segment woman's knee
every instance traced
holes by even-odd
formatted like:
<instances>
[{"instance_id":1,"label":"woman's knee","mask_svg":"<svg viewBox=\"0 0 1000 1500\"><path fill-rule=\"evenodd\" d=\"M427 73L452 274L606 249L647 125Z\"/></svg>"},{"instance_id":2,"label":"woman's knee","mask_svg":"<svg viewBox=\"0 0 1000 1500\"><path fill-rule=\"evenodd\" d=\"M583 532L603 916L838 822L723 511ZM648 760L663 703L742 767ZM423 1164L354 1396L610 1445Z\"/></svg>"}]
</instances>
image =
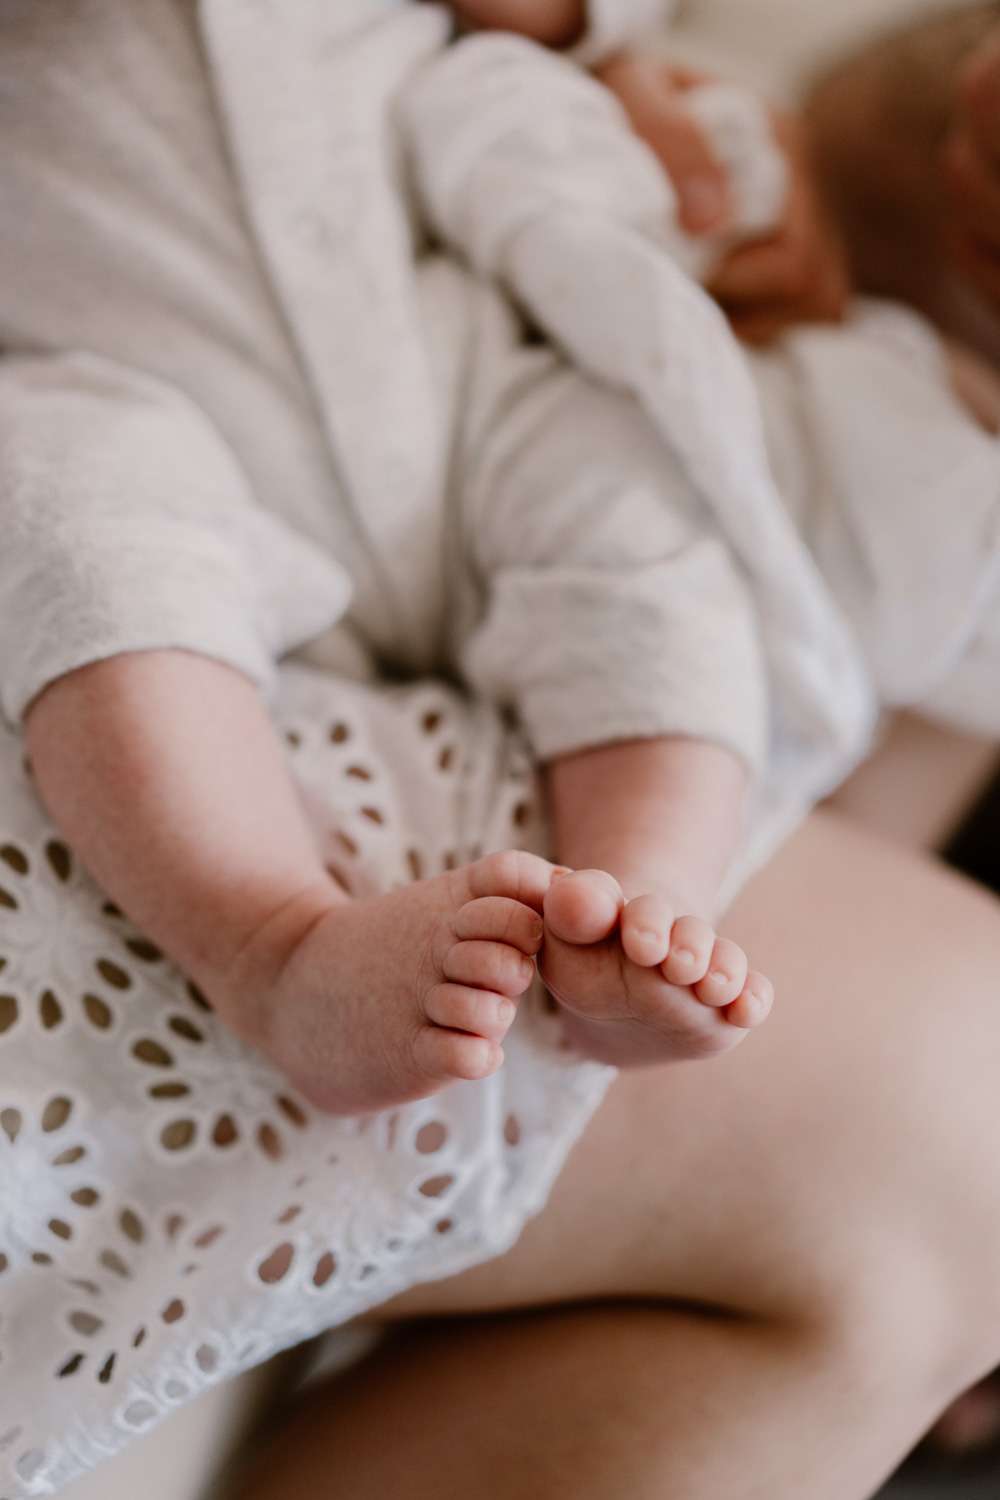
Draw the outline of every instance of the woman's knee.
<instances>
[{"instance_id":1,"label":"woman's knee","mask_svg":"<svg viewBox=\"0 0 1000 1500\"><path fill-rule=\"evenodd\" d=\"M945 1263L940 1256L903 1232L883 1236L876 1230L859 1249L858 1263L836 1276L820 1271L811 1303L790 1310L785 1327L790 1335L825 1365L840 1368L853 1387L867 1391L873 1403L905 1399L926 1405L929 1420L958 1394L996 1364L1000 1354L1000 1308L995 1287L987 1304L976 1306L976 1287L983 1290L978 1267L973 1265L974 1280L969 1280L969 1259L957 1256Z\"/></svg>"},{"instance_id":2,"label":"woman's knee","mask_svg":"<svg viewBox=\"0 0 1000 1500\"><path fill-rule=\"evenodd\" d=\"M770 937L775 907L795 914L795 923L774 939L779 1005L765 1032L732 1066L746 1069L738 1103L757 1100L769 1153L756 1167L757 1195L772 1222L765 1241L786 1275L777 1282L785 1313L819 1327L848 1354L867 1358L872 1341L904 1364L971 1373L1000 1354L1000 903L986 893L930 864L819 819L735 914L737 938L744 924Z\"/></svg>"}]
</instances>

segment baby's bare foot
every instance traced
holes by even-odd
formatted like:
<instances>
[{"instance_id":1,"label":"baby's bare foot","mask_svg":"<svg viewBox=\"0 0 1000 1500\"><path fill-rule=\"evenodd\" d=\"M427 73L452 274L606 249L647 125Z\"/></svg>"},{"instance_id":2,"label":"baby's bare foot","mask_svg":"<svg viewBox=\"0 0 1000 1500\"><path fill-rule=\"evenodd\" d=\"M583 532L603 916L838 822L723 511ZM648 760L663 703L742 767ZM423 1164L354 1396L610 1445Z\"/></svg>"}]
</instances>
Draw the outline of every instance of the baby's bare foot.
<instances>
[{"instance_id":1,"label":"baby's bare foot","mask_svg":"<svg viewBox=\"0 0 1000 1500\"><path fill-rule=\"evenodd\" d=\"M457 1080L482 1080L503 1064L502 1041L516 1014L515 1002L530 986L544 929L540 913L554 867L534 855L510 851L492 855L461 869L369 900L326 900L279 966L255 964L253 953L241 964L262 1017L260 1043L318 1108L338 1115L360 1114L424 1097Z\"/></svg>"},{"instance_id":2,"label":"baby's bare foot","mask_svg":"<svg viewBox=\"0 0 1000 1500\"><path fill-rule=\"evenodd\" d=\"M540 967L544 981L562 1009L569 1039L586 1055L624 1067L707 1057L731 1050L770 1013L774 991L767 977L749 970L746 955L734 942L717 937L710 924L694 916L676 917L666 898L649 893L626 903L617 881L602 871L581 871L555 879L544 900L545 932Z\"/></svg>"}]
</instances>

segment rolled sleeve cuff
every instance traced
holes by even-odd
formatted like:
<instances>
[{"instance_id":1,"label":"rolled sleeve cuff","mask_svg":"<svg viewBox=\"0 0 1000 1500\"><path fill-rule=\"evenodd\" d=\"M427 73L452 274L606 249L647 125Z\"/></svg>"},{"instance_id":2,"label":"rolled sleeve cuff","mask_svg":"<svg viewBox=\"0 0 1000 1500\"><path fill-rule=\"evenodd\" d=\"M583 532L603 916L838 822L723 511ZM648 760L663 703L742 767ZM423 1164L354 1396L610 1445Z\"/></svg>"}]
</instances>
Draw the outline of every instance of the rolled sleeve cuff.
<instances>
[{"instance_id":1,"label":"rolled sleeve cuff","mask_svg":"<svg viewBox=\"0 0 1000 1500\"><path fill-rule=\"evenodd\" d=\"M95 549L93 529L79 551L66 541L41 556L36 549L21 564L8 557L0 597L0 635L5 641L0 707L7 722L16 728L29 705L45 687L68 672L115 655L138 651L180 649L211 657L249 676L267 697L273 689L276 663L281 655L321 633L341 615L350 593L347 577L337 565L317 557L293 539L280 538L291 587L279 610L270 594L269 577L257 575L221 536L178 533L169 523L153 524L147 519L130 527L115 526L113 546Z\"/></svg>"},{"instance_id":2,"label":"rolled sleeve cuff","mask_svg":"<svg viewBox=\"0 0 1000 1500\"><path fill-rule=\"evenodd\" d=\"M589 568L508 572L498 581L487 616L467 647L464 667L474 686L496 696L516 711L537 757L542 760L617 741L675 736L709 741L730 751L757 777L764 766L768 747L768 691L755 628L741 596L701 593L700 602L670 596L671 564L652 565L638 574L596 576Z\"/></svg>"},{"instance_id":3,"label":"rolled sleeve cuff","mask_svg":"<svg viewBox=\"0 0 1000 1500\"><path fill-rule=\"evenodd\" d=\"M179 390L97 356L79 353L13 359L0 368L0 505L5 527L0 583L0 711L15 726L32 699L52 680L87 663L130 651L175 648L197 651L230 663L267 688L277 658L326 630L345 610L351 589L346 574L319 546L255 502L238 462L199 408Z\"/></svg>"}]
</instances>

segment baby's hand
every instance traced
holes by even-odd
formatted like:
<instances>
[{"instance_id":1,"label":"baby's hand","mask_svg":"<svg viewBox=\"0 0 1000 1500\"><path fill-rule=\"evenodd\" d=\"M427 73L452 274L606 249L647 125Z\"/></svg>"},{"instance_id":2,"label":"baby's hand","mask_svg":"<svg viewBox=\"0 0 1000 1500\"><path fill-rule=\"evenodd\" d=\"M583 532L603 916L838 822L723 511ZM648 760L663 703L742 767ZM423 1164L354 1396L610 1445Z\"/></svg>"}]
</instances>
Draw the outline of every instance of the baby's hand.
<instances>
[{"instance_id":1,"label":"baby's hand","mask_svg":"<svg viewBox=\"0 0 1000 1500\"><path fill-rule=\"evenodd\" d=\"M516 1001L531 985L544 928L540 914L554 868L538 856L508 850L434 879L421 881L373 899L349 901L333 893L294 921L286 939L266 934L245 952L227 983L229 1013L245 1010L256 1016L255 1038L311 1102L332 1114L355 1115L426 1097L452 1082L482 1080L503 1064L502 1040L516 1016Z\"/></svg>"},{"instance_id":2,"label":"baby's hand","mask_svg":"<svg viewBox=\"0 0 1000 1500\"><path fill-rule=\"evenodd\" d=\"M780 224L767 236L741 245L725 257L706 287L730 318L736 334L750 342L763 343L774 339L788 326L805 322L838 322L845 314L850 288L846 253L840 236L825 209L807 157L799 125L793 116L770 110L774 139L786 158L789 185ZM677 193L681 226L693 235L720 234L732 228L733 203L726 172L685 103L686 93L709 80L705 75L648 58L623 54L600 70L598 76L620 98L635 131L657 154Z\"/></svg>"},{"instance_id":3,"label":"baby's hand","mask_svg":"<svg viewBox=\"0 0 1000 1500\"><path fill-rule=\"evenodd\" d=\"M692 88L709 80L703 75L634 53L620 53L596 71L596 76L616 95L625 110L636 134L655 152L676 191L681 228L694 235L723 233L732 226L733 207L727 171L715 154L702 129L686 106L685 95Z\"/></svg>"},{"instance_id":4,"label":"baby's hand","mask_svg":"<svg viewBox=\"0 0 1000 1500\"><path fill-rule=\"evenodd\" d=\"M800 126L794 117L771 111L775 139L785 152L789 185L781 225L769 236L734 249L711 278L706 288L725 310L738 337L756 345L771 342L789 327L804 323L837 323L844 319L851 291L847 255L843 239L825 207L806 153Z\"/></svg>"}]
</instances>

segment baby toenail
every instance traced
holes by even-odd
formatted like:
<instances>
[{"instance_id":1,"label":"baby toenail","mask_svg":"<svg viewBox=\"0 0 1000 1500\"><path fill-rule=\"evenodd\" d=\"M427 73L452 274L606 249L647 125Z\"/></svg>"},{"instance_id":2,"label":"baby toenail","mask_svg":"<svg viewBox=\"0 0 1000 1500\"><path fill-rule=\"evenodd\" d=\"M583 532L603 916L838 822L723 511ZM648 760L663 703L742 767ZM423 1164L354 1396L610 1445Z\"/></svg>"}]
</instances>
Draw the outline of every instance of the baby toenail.
<instances>
[{"instance_id":1,"label":"baby toenail","mask_svg":"<svg viewBox=\"0 0 1000 1500\"><path fill-rule=\"evenodd\" d=\"M662 935L659 931L646 927L636 929L637 936L644 940L655 941L657 942L662 941Z\"/></svg>"},{"instance_id":2,"label":"baby toenail","mask_svg":"<svg viewBox=\"0 0 1000 1500\"><path fill-rule=\"evenodd\" d=\"M679 948L674 951L674 957L687 961L695 961L696 955L693 950L686 948Z\"/></svg>"},{"instance_id":3,"label":"baby toenail","mask_svg":"<svg viewBox=\"0 0 1000 1500\"><path fill-rule=\"evenodd\" d=\"M715 982L727 983L731 982L731 976L720 970L716 969L711 971L708 977Z\"/></svg>"}]
</instances>

